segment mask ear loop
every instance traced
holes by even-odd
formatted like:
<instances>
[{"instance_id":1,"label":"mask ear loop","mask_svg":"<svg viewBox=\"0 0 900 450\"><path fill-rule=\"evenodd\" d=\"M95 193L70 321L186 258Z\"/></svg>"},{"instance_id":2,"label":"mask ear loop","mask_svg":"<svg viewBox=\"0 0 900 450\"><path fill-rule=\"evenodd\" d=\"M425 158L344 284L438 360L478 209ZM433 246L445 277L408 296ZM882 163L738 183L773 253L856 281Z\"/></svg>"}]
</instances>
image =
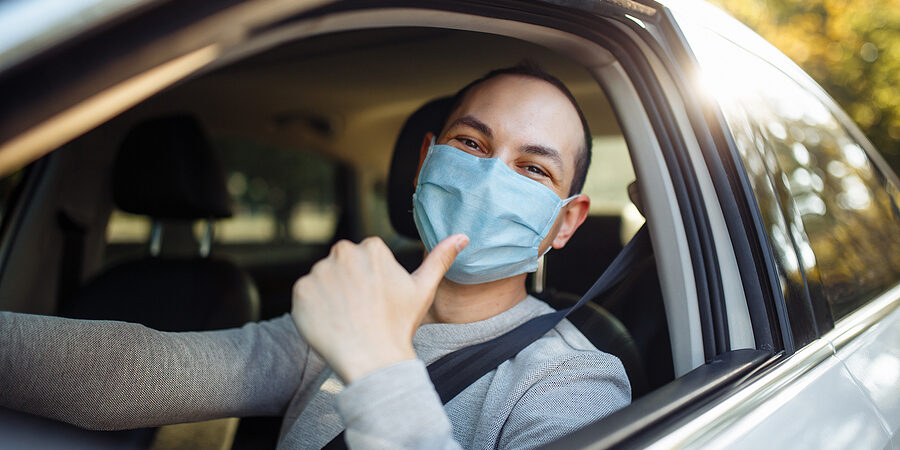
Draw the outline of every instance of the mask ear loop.
<instances>
[{"instance_id":1,"label":"mask ear loop","mask_svg":"<svg viewBox=\"0 0 900 450\"><path fill-rule=\"evenodd\" d=\"M532 291L536 294L540 294L544 292L545 286L545 280L546 276L545 267L545 252L537 261L537 268L532 278Z\"/></svg>"},{"instance_id":2,"label":"mask ear loop","mask_svg":"<svg viewBox=\"0 0 900 450\"><path fill-rule=\"evenodd\" d=\"M538 294L543 293L546 286L546 267L545 256L553 246L549 246L539 257L537 261L537 268L532 278L532 292ZM580 194L576 194L563 200L560 207L564 207Z\"/></svg>"}]
</instances>

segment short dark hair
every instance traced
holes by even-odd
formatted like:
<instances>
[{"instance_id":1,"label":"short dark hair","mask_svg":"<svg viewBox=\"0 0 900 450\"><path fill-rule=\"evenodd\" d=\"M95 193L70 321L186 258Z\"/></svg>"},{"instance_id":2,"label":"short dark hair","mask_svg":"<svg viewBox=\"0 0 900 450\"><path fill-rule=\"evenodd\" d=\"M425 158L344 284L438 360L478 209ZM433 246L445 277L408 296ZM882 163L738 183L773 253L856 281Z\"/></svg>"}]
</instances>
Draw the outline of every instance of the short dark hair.
<instances>
[{"instance_id":1,"label":"short dark hair","mask_svg":"<svg viewBox=\"0 0 900 450\"><path fill-rule=\"evenodd\" d=\"M447 119L459 107L468 92L474 87L484 82L501 75L518 75L541 80L550 83L565 95L574 107L579 117L584 133L584 144L576 156L575 163L575 171L570 190L569 196L580 193L583 187L591 160L592 138L583 112L572 94L561 80L547 72L538 65L530 61L524 61L514 66L492 70L483 76L471 82L457 92L453 97Z\"/></svg>"}]
</instances>

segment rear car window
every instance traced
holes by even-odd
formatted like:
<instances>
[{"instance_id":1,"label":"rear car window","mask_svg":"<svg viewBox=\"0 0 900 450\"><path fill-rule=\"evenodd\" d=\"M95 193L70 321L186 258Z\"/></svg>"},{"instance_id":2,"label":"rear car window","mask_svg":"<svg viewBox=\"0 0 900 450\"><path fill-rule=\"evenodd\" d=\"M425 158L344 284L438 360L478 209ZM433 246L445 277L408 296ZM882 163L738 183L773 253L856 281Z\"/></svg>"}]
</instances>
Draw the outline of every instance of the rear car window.
<instances>
[{"instance_id":1,"label":"rear car window","mask_svg":"<svg viewBox=\"0 0 900 450\"><path fill-rule=\"evenodd\" d=\"M238 260L263 258L256 249L264 249L267 254L277 244L279 250L290 249L282 244L307 245L329 244L335 235L340 211L336 194L337 178L337 164L322 156L306 151L268 146L245 139L219 136L212 139L225 170L227 187L232 203L232 217L216 221L214 235L216 253L224 253ZM107 226L107 259L118 260L130 255L145 253L144 244L148 242L151 228L151 218L114 209ZM206 232L206 222L198 221L191 226L194 238L199 241ZM183 250L175 249L177 253L194 252L192 248Z\"/></svg>"},{"instance_id":2,"label":"rear car window","mask_svg":"<svg viewBox=\"0 0 900 450\"><path fill-rule=\"evenodd\" d=\"M234 214L232 218L221 221L216 230L216 241L224 243L255 242L296 242L320 244L330 242L335 233L339 212L335 190L337 165L324 157L294 148L283 148L264 145L245 139L220 137L213 140L222 157L222 161L226 171L227 187L232 199ZM201 230L199 226L196 231L199 236Z\"/></svg>"},{"instance_id":3,"label":"rear car window","mask_svg":"<svg viewBox=\"0 0 900 450\"><path fill-rule=\"evenodd\" d=\"M817 311L818 323L831 322L827 314L838 320L900 281L900 214L891 191L896 189L829 108L812 93L774 66L739 48L711 35L702 40L705 44L696 46L697 56L704 68L704 79L719 101L751 179L763 216L767 221L769 237L783 267L786 284L807 287L815 309L820 297L828 304L828 311ZM706 49L715 51L716 58L707 57Z\"/></svg>"}]
</instances>

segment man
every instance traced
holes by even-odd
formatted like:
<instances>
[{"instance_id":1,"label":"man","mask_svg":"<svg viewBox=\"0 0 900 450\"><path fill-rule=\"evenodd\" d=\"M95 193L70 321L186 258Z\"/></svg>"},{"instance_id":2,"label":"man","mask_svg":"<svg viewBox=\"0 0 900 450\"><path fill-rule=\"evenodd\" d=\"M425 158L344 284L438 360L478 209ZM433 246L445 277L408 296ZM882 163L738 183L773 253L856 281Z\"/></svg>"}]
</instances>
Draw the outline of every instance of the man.
<instances>
[{"instance_id":1,"label":"man","mask_svg":"<svg viewBox=\"0 0 900 450\"><path fill-rule=\"evenodd\" d=\"M563 247L588 214L589 199L579 193L589 159L590 139L584 119L572 96L558 80L529 65L492 72L460 91L440 136L424 136L413 209L417 227L429 251L420 267L410 275L399 265L383 242L372 237L357 245L341 241L294 286L292 315L238 329L198 333L162 333L134 324L82 321L4 313L0 319L0 404L97 429L131 428L232 416L284 414L280 448L320 448L345 429L350 448L519 448L539 446L628 404L631 389L618 359L598 351L567 320L442 406L427 375L425 365L457 349L494 338L551 309L525 292L525 277L547 249Z\"/></svg>"}]
</instances>

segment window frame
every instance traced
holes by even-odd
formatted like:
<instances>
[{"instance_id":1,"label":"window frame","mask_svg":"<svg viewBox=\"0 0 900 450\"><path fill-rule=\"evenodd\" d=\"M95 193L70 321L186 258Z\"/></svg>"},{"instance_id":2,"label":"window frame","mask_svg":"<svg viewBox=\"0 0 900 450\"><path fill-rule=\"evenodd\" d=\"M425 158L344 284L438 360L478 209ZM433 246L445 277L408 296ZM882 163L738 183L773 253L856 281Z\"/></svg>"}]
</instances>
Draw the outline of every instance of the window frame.
<instances>
[{"instance_id":1,"label":"window frame","mask_svg":"<svg viewBox=\"0 0 900 450\"><path fill-rule=\"evenodd\" d=\"M300 7L277 9L267 8L261 3L252 4L263 15L252 17L252 21L241 23L234 9L225 8L217 22L214 5L207 4L175 22L161 26L167 16L181 12L179 8L169 3L142 14L139 28L148 32L135 34L127 21L119 22L61 46L50 53L40 54L14 70L0 74L0 83L21 88L24 92L12 102L0 106L0 117L19 107L23 109L23 122L31 124L15 131L22 135L46 130L47 122L59 131L59 124L52 124L60 110L70 106L69 113L81 104L103 94L103 87L116 89L120 80L147 72L174 59L213 47L217 47L215 62L185 66L168 81L175 82L204 73L259 51L284 38L288 25L301 21L313 25L306 34L317 34L339 28L333 19L337 13L351 11L369 12L373 9L395 15L400 7L422 12L420 25L427 26L432 12L464 14L469 19L482 18L468 23L462 21L455 27L462 28L490 24L497 34L509 34L511 26L535 25L589 41L603 40L604 19L585 15L580 11L551 5L537 4L525 7L513 2L500 2L496 4L448 4L444 2L416 2L394 1L376 5L366 2L345 2L324 6L313 11ZM51 108L45 103L55 90L47 89L37 93L30 89L27 77L59 64L58 56L61 51L71 55L92 54L92 48L101 50L93 62L103 61L108 64L88 64L79 71L85 79L75 78L58 83L59 103ZM154 85L152 91L144 90L134 93L127 101L81 123L78 130L69 130L71 136L90 129L109 115L130 104L134 104L162 89L165 85ZM714 255L710 253L708 241L705 250L691 243L693 272L717 276ZM681 146L677 130L658 116L660 112L650 108L659 129L673 138L660 141ZM607 5L591 12L600 15L613 16L630 23L624 15L641 13L616 6ZM135 36L113 50L106 47L109 38L125 31ZM705 218L695 212L680 215L691 230L695 222L704 222ZM134 63L132 55L149 52L153 55L122 71L122 66ZM230 32L222 36L215 32L232 28L245 29L247 33L237 38ZM559 50L578 51L569 44L548 38L547 44L560 46ZM29 149L32 155L48 151L49 142L42 145L33 144ZM179 45L166 47L162 45L183 34L193 38L179 41ZM700 205L699 199L686 200L690 196L682 193L678 203ZM711 268L706 268L702 261L703 255L713 256ZM704 285L696 289L699 295L706 296L711 287ZM275 20L278 15L289 15L290 9L300 13L287 19ZM168 35L157 31L156 24L162 31L180 30ZM77 64L81 61L76 58L66 64ZM658 87L650 86L659 98ZM685 278L686 283L695 284L692 278ZM681 175L682 179L692 180L692 176ZM4 129L0 128L0 138L5 136ZM367 27L380 26L369 22ZM578 33L570 32L574 25ZM706 361L715 355L705 355ZM644 7L643 12L654 10ZM127 56L117 59L124 52Z\"/></svg>"},{"instance_id":2,"label":"window frame","mask_svg":"<svg viewBox=\"0 0 900 450\"><path fill-rule=\"evenodd\" d=\"M42 131L41 125L115 85L183 55L212 48L220 51L218 39L236 39L231 33L224 38L215 34L219 29L211 25L213 13L219 11L205 2L207 9L196 8L205 14L194 14L175 24L167 24L162 30L189 28L197 22L204 22L195 29L182 32L189 38L166 50L165 46L180 35L165 36L162 31L153 31L153 24L159 24L185 7L170 2L148 14L152 20L142 26L138 38L102 55L106 58L95 70L82 66L82 77L55 90L47 90L37 95L31 90L0 109L0 117L27 105L23 119L0 129L0 142L22 135ZM550 5L524 5L512 2L502 2L492 5L474 3L449 5L438 2L398 2L383 4L418 9L433 9L451 13L463 11L472 17L483 16L489 21L509 20L554 29L592 41L603 41L629 60L628 64L618 69L632 77L640 76L640 83L636 90L644 101L656 132L652 137L665 136L665 154L677 153L681 160L679 179L692 183L694 179L691 165L686 163L683 137L675 125L661 89L652 76L652 69L637 46L619 29L619 42L604 35L608 30L596 28L606 19L586 15L581 11ZM693 257L689 260L712 280L694 284L693 288L703 292L701 296L721 298L721 286L716 287L719 268L714 260L716 256L703 211L703 202L696 192L691 193L681 192L677 203L682 213L676 218L704 240L699 243L691 241ZM698 383L682 390L695 395L690 404L708 400L736 382L768 358L768 350L754 351L734 366L726 364L725 371L714 377L706 377L700 372ZM638 16L647 23L665 24L665 20L654 14L641 15L639 10L628 10L609 4L602 4L591 10L593 14L610 16L626 25L641 38L646 40L671 71L671 55L657 47L658 43L644 30L635 28L636 23L624 17L626 13ZM27 77L53 64L52 54L44 54L12 72L0 74L0 84L26 86ZM55 50L87 54L105 38L128 27L129 20L118 23ZM95 126L106 118L169 85L160 83L150 91L138 92L127 101L81 123L79 131L70 132L67 139ZM250 46L236 50L221 60L207 61L186 67L169 81L173 83L247 54L260 48ZM280 27L292 20L302 20L320 24L327 23L328 15L341 9L367 8L366 4L352 2L323 8L311 14L304 12L297 17L275 23ZM18 147L19 157L29 159L53 149L53 143ZM121 52L135 49L144 50L153 55L126 70L121 66L129 66L134 60L118 58ZM704 356L705 361L720 361L734 355L726 348L708 350ZM269 31L277 33L277 28L257 27L243 23L236 27L247 32L246 36L255 37ZM686 412L686 405L676 405L673 409L664 411L666 417L658 417L659 421ZM50 94L60 91L65 94L60 104L50 101ZM219 27L228 28L238 21L232 16L230 22L220 17ZM644 432L660 423L656 421L652 424L641 424L634 432ZM286 7L262 15L268 19L284 12ZM657 396L655 405L671 403L668 398ZM259 2L253 5L260 14L265 5ZM696 231L695 226L707 227L706 231ZM643 405L654 405L651 401Z\"/></svg>"},{"instance_id":3,"label":"window frame","mask_svg":"<svg viewBox=\"0 0 900 450\"><path fill-rule=\"evenodd\" d=\"M615 440L608 442L604 439L600 445L613 445L629 442L633 439L650 442L665 431L665 423L690 414L704 405L708 405L721 395L747 380L756 370L772 361L772 355L770 350L748 349L736 352L726 351L715 357L712 364L701 365L698 369L686 375L683 380L691 379L690 383L672 383L673 390L664 393L661 389L657 396L652 393L629 407L576 433L583 438L589 436L588 441L597 444L598 440L597 436L603 434L602 430L608 429L609 424L630 424L622 433L615 434ZM639 420L635 411L648 411L648 409L659 412L644 420ZM558 441L555 445L565 448L577 437L573 435ZM550 26L544 21L553 14L546 13L536 22L544 26ZM708 370L712 367L717 367L722 370L714 375ZM669 127L668 131L678 136L677 130ZM665 107L661 107L654 112L664 111L669 112ZM644 73L651 73L648 66L644 66ZM572 32L572 27L566 27L566 32ZM610 100L614 102L614 98L610 95Z\"/></svg>"},{"instance_id":4,"label":"window frame","mask_svg":"<svg viewBox=\"0 0 900 450\"><path fill-rule=\"evenodd\" d=\"M375 5L364 2L343 2L328 5L284 19L272 25L254 30L256 41L220 59L210 69L229 63L234 59L290 39L297 39L323 33L368 28L401 26L413 23L417 26L445 27L496 34L538 43L574 57L587 67L605 62L584 50L588 45L601 53L609 53L615 47L618 71L615 75L627 78L638 76L641 81L636 87L642 108L649 117L653 132L648 132L663 149L657 152L665 156L668 173L681 181L671 183L678 199L671 204L678 207L676 214L679 232L693 233L679 241L688 243L689 258L674 265L682 267L685 290L689 289L686 311L678 311L686 325L669 326L673 347L690 349L673 355L673 360L690 358L690 362L676 365L676 375L681 375L726 351L721 345L718 350L713 342L713 319L709 317L706 325L697 325L694 293L701 298L713 296L721 302L721 285L716 258L702 200L698 193L692 167L686 161L683 139L666 105L662 90L652 77L652 70L640 49L618 28L610 25L610 19L633 24L619 7L602 8L610 17L586 17L578 11L549 5L536 5L512 8L511 1L492 4L451 5L440 1L412 1L394 0ZM665 245L673 241L663 227L651 225L651 233L657 233L655 240ZM663 272L672 270L670 265L658 265L663 291L667 291ZM607 98L616 103L616 90L607 88ZM617 110L634 109L632 104L615 105ZM625 126L626 140L636 137L637 133L630 134ZM446 19L448 15L459 15L455 23ZM688 183L693 189L689 193L680 187ZM706 328L706 339L695 332ZM609 37L609 33L619 33L618 41ZM705 346L698 357L696 353L699 344ZM645 199L648 206L657 199L652 197ZM553 32L537 32L532 26ZM317 24L312 31L307 26L311 23ZM635 163L635 169L639 171L641 164ZM604 77L598 75L598 81L602 83ZM623 68L623 59L630 67ZM683 254L683 246L676 252ZM724 323L724 315L717 320ZM672 171L673 164L680 169ZM699 273L701 282L696 281Z\"/></svg>"}]
</instances>

